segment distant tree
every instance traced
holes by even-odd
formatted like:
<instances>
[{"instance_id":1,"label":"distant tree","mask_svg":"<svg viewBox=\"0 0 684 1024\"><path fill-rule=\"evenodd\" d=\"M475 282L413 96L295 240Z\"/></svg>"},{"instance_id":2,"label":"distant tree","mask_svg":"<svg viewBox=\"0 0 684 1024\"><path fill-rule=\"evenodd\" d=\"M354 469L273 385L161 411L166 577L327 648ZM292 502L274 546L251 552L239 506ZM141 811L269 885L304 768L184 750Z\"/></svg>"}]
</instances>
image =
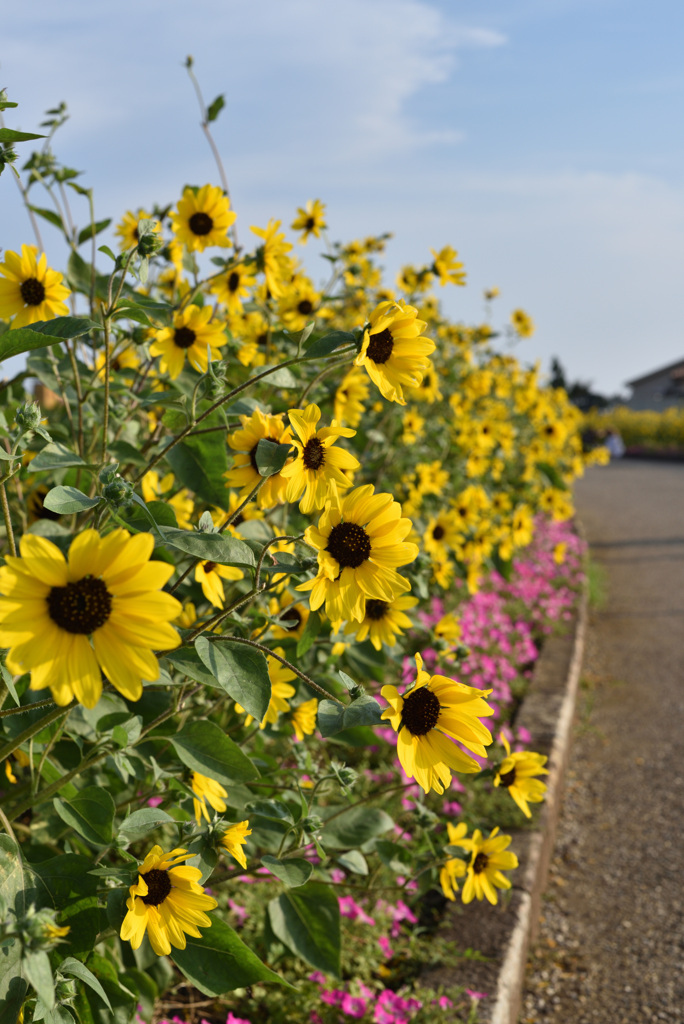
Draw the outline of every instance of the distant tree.
<instances>
[{"instance_id":1,"label":"distant tree","mask_svg":"<svg viewBox=\"0 0 684 1024\"><path fill-rule=\"evenodd\" d=\"M606 396L592 390L591 382L582 381L568 382L565 371L558 357L553 357L551 361L551 374L550 383L552 387L565 389L571 402L583 412L587 412L593 408L603 409L622 400L620 396Z\"/></svg>"}]
</instances>

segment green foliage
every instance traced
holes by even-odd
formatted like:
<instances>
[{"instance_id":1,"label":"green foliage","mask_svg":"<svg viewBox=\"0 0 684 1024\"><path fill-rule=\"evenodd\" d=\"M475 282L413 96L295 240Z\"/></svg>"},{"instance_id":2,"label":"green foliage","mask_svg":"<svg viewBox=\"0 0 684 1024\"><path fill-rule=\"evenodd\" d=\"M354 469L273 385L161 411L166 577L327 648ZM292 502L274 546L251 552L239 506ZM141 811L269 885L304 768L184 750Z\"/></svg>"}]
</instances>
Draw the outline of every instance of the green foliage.
<instances>
[{"instance_id":1,"label":"green foliage","mask_svg":"<svg viewBox=\"0 0 684 1024\"><path fill-rule=\"evenodd\" d=\"M45 322L36 322L26 327L8 330L0 336L0 361L22 353L55 345L66 339L77 338L100 326L90 319L64 316Z\"/></svg>"},{"instance_id":2,"label":"green foliage","mask_svg":"<svg viewBox=\"0 0 684 1024\"><path fill-rule=\"evenodd\" d=\"M268 906L269 922L275 936L294 953L316 968L339 977L340 973L340 950L341 946L340 915L337 897L328 887L319 883L310 883L294 891L288 890L271 901Z\"/></svg>"},{"instance_id":3,"label":"green foliage","mask_svg":"<svg viewBox=\"0 0 684 1024\"><path fill-rule=\"evenodd\" d=\"M188 936L185 950L176 949L172 950L172 959L180 967L187 978L205 995L216 996L259 982L272 982L283 983L283 979L263 964L253 952L241 940L230 926L219 920L215 920L210 931L200 939Z\"/></svg>"},{"instance_id":4,"label":"green foliage","mask_svg":"<svg viewBox=\"0 0 684 1024\"><path fill-rule=\"evenodd\" d=\"M233 781L249 781L259 777L258 769L242 751L215 723L206 720L187 723L179 733L170 739L181 761L188 767L221 783L229 785Z\"/></svg>"},{"instance_id":5,"label":"green foliage","mask_svg":"<svg viewBox=\"0 0 684 1024\"><path fill-rule=\"evenodd\" d=\"M202 662L210 672L217 684L259 722L263 721L271 696L271 683L264 655L258 651L242 646L231 645L230 640L223 642L216 640L211 641L204 635L195 640L195 649Z\"/></svg>"}]
</instances>

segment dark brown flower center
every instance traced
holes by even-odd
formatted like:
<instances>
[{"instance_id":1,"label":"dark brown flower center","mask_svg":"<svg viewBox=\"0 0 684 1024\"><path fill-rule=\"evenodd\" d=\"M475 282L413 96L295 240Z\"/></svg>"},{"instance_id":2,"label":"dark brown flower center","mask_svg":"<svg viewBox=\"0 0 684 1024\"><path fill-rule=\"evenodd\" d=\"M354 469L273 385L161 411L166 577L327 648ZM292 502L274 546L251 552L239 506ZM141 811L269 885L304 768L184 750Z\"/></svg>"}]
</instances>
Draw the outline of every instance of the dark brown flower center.
<instances>
[{"instance_id":1,"label":"dark brown flower center","mask_svg":"<svg viewBox=\"0 0 684 1024\"><path fill-rule=\"evenodd\" d=\"M214 571L217 563L211 561L207 561L204 566L204 571L206 575Z\"/></svg>"},{"instance_id":2,"label":"dark brown flower center","mask_svg":"<svg viewBox=\"0 0 684 1024\"><path fill-rule=\"evenodd\" d=\"M174 332L174 344L178 347L184 350L188 349L196 342L196 334L192 329L185 326L177 328Z\"/></svg>"},{"instance_id":3,"label":"dark brown flower center","mask_svg":"<svg viewBox=\"0 0 684 1024\"><path fill-rule=\"evenodd\" d=\"M28 278L20 285L20 291L22 298L27 305L32 305L36 306L41 304L45 298L45 289L43 284L35 278Z\"/></svg>"},{"instance_id":4,"label":"dark brown flower center","mask_svg":"<svg viewBox=\"0 0 684 1024\"><path fill-rule=\"evenodd\" d=\"M237 291L239 287L240 283L240 274L236 271L232 271L228 277L227 284L228 290L233 293Z\"/></svg>"},{"instance_id":5,"label":"dark brown flower center","mask_svg":"<svg viewBox=\"0 0 684 1024\"><path fill-rule=\"evenodd\" d=\"M378 599L368 599L366 603L366 617L374 621L379 621L385 617L390 607L389 603Z\"/></svg>"},{"instance_id":6,"label":"dark brown flower center","mask_svg":"<svg viewBox=\"0 0 684 1024\"><path fill-rule=\"evenodd\" d=\"M343 522L333 527L331 531L326 549L339 564L341 569L348 567L356 568L369 558L371 551L371 542L363 526L350 522Z\"/></svg>"},{"instance_id":7,"label":"dark brown flower center","mask_svg":"<svg viewBox=\"0 0 684 1024\"><path fill-rule=\"evenodd\" d=\"M386 328L382 331L376 334L371 335L367 350L367 357L377 364L383 364L388 360L392 353L394 345L394 340L390 330Z\"/></svg>"},{"instance_id":8,"label":"dark brown flower center","mask_svg":"<svg viewBox=\"0 0 684 1024\"><path fill-rule=\"evenodd\" d=\"M428 372L423 379L422 383L422 387L427 388L431 386L432 382L431 376Z\"/></svg>"},{"instance_id":9,"label":"dark brown flower center","mask_svg":"<svg viewBox=\"0 0 684 1024\"><path fill-rule=\"evenodd\" d=\"M188 224L190 229L195 235L204 236L210 233L213 227L213 220L209 215L203 212L195 212L190 218Z\"/></svg>"},{"instance_id":10,"label":"dark brown flower center","mask_svg":"<svg viewBox=\"0 0 684 1024\"><path fill-rule=\"evenodd\" d=\"M306 444L303 449L302 456L305 468L313 470L318 470L325 464L325 450L321 441L316 437L312 437Z\"/></svg>"},{"instance_id":11,"label":"dark brown flower center","mask_svg":"<svg viewBox=\"0 0 684 1024\"><path fill-rule=\"evenodd\" d=\"M297 308L298 312L303 315L308 315L312 313L314 307L311 301L307 299L299 301Z\"/></svg>"},{"instance_id":12,"label":"dark brown flower center","mask_svg":"<svg viewBox=\"0 0 684 1024\"><path fill-rule=\"evenodd\" d=\"M516 775L515 766L507 772L499 775L500 784L504 787L507 788L514 784Z\"/></svg>"},{"instance_id":13,"label":"dark brown flower center","mask_svg":"<svg viewBox=\"0 0 684 1024\"><path fill-rule=\"evenodd\" d=\"M257 345L262 346L267 346L269 339L269 335L266 331L257 336L256 341Z\"/></svg>"},{"instance_id":14,"label":"dark brown flower center","mask_svg":"<svg viewBox=\"0 0 684 1024\"><path fill-rule=\"evenodd\" d=\"M69 583L64 587L53 587L47 597L48 613L53 621L61 628L70 633L89 635L106 623L112 611L112 597L103 581L88 574L77 582Z\"/></svg>"},{"instance_id":15,"label":"dark brown flower center","mask_svg":"<svg viewBox=\"0 0 684 1024\"><path fill-rule=\"evenodd\" d=\"M435 727L439 719L441 707L438 696L424 685L408 694L404 701L401 713L401 725L406 727L412 735L419 736L425 735Z\"/></svg>"},{"instance_id":16,"label":"dark brown flower center","mask_svg":"<svg viewBox=\"0 0 684 1024\"><path fill-rule=\"evenodd\" d=\"M290 607L281 617L281 622L286 622L287 624L283 627L289 630L296 630L301 625L302 619L302 613L295 607Z\"/></svg>"},{"instance_id":17,"label":"dark brown flower center","mask_svg":"<svg viewBox=\"0 0 684 1024\"><path fill-rule=\"evenodd\" d=\"M445 533L444 527L437 523L433 529L432 533L433 539L438 541L442 539Z\"/></svg>"},{"instance_id":18,"label":"dark brown flower center","mask_svg":"<svg viewBox=\"0 0 684 1024\"><path fill-rule=\"evenodd\" d=\"M141 875L148 887L148 894L140 897L145 905L158 907L170 894L172 887L168 871L155 868Z\"/></svg>"},{"instance_id":19,"label":"dark brown flower center","mask_svg":"<svg viewBox=\"0 0 684 1024\"><path fill-rule=\"evenodd\" d=\"M316 225L315 217L310 216L306 219L304 227L306 231L312 231Z\"/></svg>"},{"instance_id":20,"label":"dark brown flower center","mask_svg":"<svg viewBox=\"0 0 684 1024\"><path fill-rule=\"evenodd\" d=\"M479 852L475 858L472 867L475 874L483 873L486 869L489 859L485 853Z\"/></svg>"}]
</instances>

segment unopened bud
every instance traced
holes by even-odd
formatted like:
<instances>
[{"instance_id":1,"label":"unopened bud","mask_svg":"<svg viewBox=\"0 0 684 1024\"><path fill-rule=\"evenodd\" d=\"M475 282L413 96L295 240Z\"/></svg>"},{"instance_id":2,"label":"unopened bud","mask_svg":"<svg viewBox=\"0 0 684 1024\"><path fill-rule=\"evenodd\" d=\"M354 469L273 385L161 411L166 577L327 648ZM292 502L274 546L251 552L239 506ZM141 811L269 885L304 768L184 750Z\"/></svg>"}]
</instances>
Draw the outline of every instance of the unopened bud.
<instances>
[{"instance_id":1,"label":"unopened bud","mask_svg":"<svg viewBox=\"0 0 684 1024\"><path fill-rule=\"evenodd\" d=\"M17 409L15 416L16 425L21 431L26 432L35 429L40 426L41 420L41 410L38 402L27 401Z\"/></svg>"}]
</instances>

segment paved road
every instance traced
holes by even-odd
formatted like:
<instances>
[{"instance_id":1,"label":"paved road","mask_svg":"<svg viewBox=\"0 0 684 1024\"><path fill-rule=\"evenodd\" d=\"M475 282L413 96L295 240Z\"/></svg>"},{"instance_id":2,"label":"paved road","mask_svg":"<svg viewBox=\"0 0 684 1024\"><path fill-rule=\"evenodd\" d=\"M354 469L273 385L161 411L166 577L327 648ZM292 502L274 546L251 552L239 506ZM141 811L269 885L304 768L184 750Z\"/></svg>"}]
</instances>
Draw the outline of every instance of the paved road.
<instances>
[{"instance_id":1,"label":"paved road","mask_svg":"<svg viewBox=\"0 0 684 1024\"><path fill-rule=\"evenodd\" d=\"M578 509L589 539L593 558L606 570L608 598L603 608L591 612L587 656L568 786L539 940L530 961L521 1021L555 1024L681 1024L684 1020L684 465L626 460L589 471L577 488Z\"/></svg>"}]
</instances>

